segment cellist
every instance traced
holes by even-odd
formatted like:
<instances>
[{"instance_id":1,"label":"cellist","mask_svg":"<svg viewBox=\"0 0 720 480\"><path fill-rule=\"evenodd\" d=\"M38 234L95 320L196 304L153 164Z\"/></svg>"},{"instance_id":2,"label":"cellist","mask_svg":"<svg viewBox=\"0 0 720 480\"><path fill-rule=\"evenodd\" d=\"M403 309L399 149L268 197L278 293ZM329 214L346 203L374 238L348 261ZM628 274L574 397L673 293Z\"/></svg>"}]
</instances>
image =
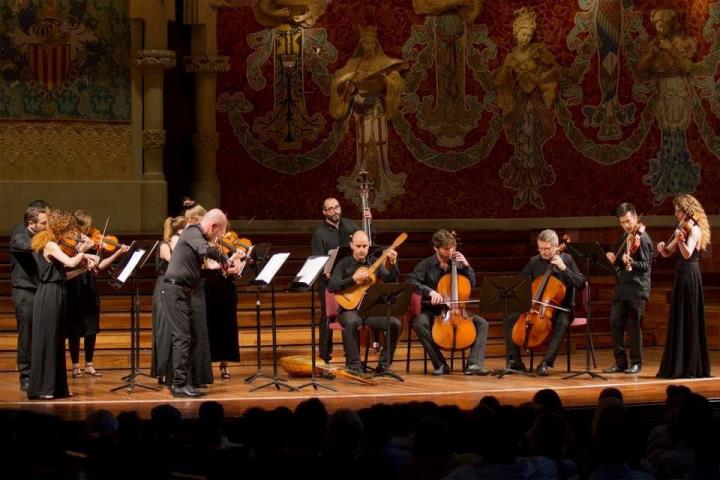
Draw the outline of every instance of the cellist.
<instances>
[{"instance_id":1,"label":"cellist","mask_svg":"<svg viewBox=\"0 0 720 480\"><path fill-rule=\"evenodd\" d=\"M467 277L472 288L477 283L474 271L463 254L456 250L457 244L455 237L448 230L440 229L432 235L432 245L436 253L420 261L406 279L407 283L414 285L423 298L423 304L420 314L412 320L412 326L426 351L433 365L432 375L440 376L451 372L439 347L434 343L431 333L432 324L435 317L441 314L442 306L444 299L437 290L439 279L449 272L451 268L451 259L457 262L458 274ZM476 337L469 354L464 370L465 375L486 375L491 372L484 365L485 349L488 331L488 323L484 318L473 314L472 319L476 332Z\"/></svg>"},{"instance_id":2,"label":"cellist","mask_svg":"<svg viewBox=\"0 0 720 480\"><path fill-rule=\"evenodd\" d=\"M544 275L548 265L552 265L551 274L566 285L567 291L561 306L569 310L575 290L584 287L585 279L568 253L558 253L559 241L556 231L545 229L537 236L538 255L533 256L522 270L521 274L530 275L533 280ZM556 355L570 321L569 312L557 309L554 315L550 341L542 359L537 368L537 374L541 376L549 376L549 368L553 367ZM516 313L508 315L504 320L507 361L507 367L519 371L527 371L522 359L519 347L513 342L512 335L513 326L521 314Z\"/></svg>"},{"instance_id":3,"label":"cellist","mask_svg":"<svg viewBox=\"0 0 720 480\"><path fill-rule=\"evenodd\" d=\"M640 372L642 365L642 334L641 323L646 303L650 293L651 283L651 269L653 250L653 243L646 230L639 220L634 206L630 203L624 202L619 205L616 212L618 220L623 230L623 235L619 238L612 251L606 253L608 260L615 265L618 273L611 311L610 322L613 340L614 365L602 371L608 373L621 373L636 374ZM629 329L631 345L630 356L631 362L628 366L628 357L626 353L624 333L625 328Z\"/></svg>"}]
</instances>

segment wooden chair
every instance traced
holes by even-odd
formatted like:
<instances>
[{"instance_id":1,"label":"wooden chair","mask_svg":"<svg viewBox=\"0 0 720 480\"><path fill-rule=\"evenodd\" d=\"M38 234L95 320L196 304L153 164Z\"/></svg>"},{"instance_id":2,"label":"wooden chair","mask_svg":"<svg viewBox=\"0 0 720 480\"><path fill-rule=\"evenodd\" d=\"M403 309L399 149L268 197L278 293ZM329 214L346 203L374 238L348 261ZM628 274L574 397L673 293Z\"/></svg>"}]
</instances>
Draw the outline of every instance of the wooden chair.
<instances>
[{"instance_id":1,"label":"wooden chair","mask_svg":"<svg viewBox=\"0 0 720 480\"><path fill-rule=\"evenodd\" d=\"M411 350L413 329L412 324L413 319L421 312L421 304L422 296L418 293L413 293L410 300L409 308L407 314L407 344L406 367L406 372L410 371ZM428 358L427 353L423 347L423 369L425 375L428 370L427 366Z\"/></svg>"}]
</instances>

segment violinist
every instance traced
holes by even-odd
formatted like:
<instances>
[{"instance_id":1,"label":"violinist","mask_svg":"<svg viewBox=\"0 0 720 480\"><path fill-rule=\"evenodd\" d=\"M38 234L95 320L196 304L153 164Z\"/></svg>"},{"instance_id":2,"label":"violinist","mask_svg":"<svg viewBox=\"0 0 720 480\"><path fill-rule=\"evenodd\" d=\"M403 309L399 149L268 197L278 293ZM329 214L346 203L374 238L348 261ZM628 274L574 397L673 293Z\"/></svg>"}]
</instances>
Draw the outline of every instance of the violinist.
<instances>
[{"instance_id":1,"label":"violinist","mask_svg":"<svg viewBox=\"0 0 720 480\"><path fill-rule=\"evenodd\" d=\"M450 373L450 369L439 347L433 342L431 331L434 318L442 313L443 296L437 291L439 279L450 271L451 260L457 262L458 274L467 277L472 288L476 283L475 273L462 253L456 250L457 244L455 237L448 230L439 230L433 234L432 241L435 254L420 261L406 279L407 283L414 285L423 298L423 306L420 314L412 320L412 326L431 360L434 369L432 374L437 376ZM476 332L476 337L469 354L464 370L465 375L486 375L491 372L483 366L488 329L488 321L477 315L472 315L472 319Z\"/></svg>"},{"instance_id":2,"label":"violinist","mask_svg":"<svg viewBox=\"0 0 720 480\"><path fill-rule=\"evenodd\" d=\"M370 266L376 259L373 255L369 255L369 241L366 232L359 230L352 235L350 245L352 254L339 261L333 270L328 287L329 292L340 292L356 284L363 284L368 278L368 271L357 271L362 266ZM350 373L363 374L359 351L359 329L363 324L375 329L386 331L386 317L375 317L361 318L356 310L345 310L340 308L338 319L343 328L342 334L346 360L346 367ZM376 371L377 374L385 373L388 369L393 357L402 325L399 319L395 317L390 317L388 346L389 352L383 348ZM397 266L397 252L391 248L388 252L386 263L377 270L377 276L385 282L396 282L400 276Z\"/></svg>"},{"instance_id":3,"label":"violinist","mask_svg":"<svg viewBox=\"0 0 720 480\"><path fill-rule=\"evenodd\" d=\"M31 247L32 237L46 228L49 206L41 201L33 201L25 212L23 223L14 228L10 240L11 266L11 297L14 305L18 333L17 344L17 366L21 391L26 391L29 382L31 351L31 329L32 323L33 301L38 285L38 266Z\"/></svg>"},{"instance_id":4,"label":"violinist","mask_svg":"<svg viewBox=\"0 0 720 480\"><path fill-rule=\"evenodd\" d=\"M167 319L172 349L171 355L173 368L171 392L174 397L199 397L205 395L204 391L197 388L189 383L188 373L190 361L193 317L192 294L200 283L202 273L201 269L206 257L218 262L220 266L231 274L238 273L233 264L235 257L228 258L217 247L211 246L209 242L215 242L227 229L227 217L218 209L212 209L204 216L199 224L189 224L183 231L174 249L165 275L164 286L160 293L160 310Z\"/></svg>"},{"instance_id":5,"label":"violinist","mask_svg":"<svg viewBox=\"0 0 720 480\"><path fill-rule=\"evenodd\" d=\"M563 283L567 288L561 307L569 310L574 296L574 290L583 288L585 284L585 279L578 269L570 254L559 252L559 240L555 231L547 229L540 232L537 238L537 245L539 254L532 257L522 270L521 274L529 275L533 280L544 275L548 266L552 265L551 274ZM537 368L537 374L541 376L549 376L549 368L553 367L556 356L570 321L569 312L557 309L552 320L553 324L550 341L542 359ZM520 315L516 313L505 318L504 327L506 339L507 367L519 371L527 371L521 357L520 348L512 341L512 331L515 323Z\"/></svg>"},{"instance_id":6,"label":"violinist","mask_svg":"<svg viewBox=\"0 0 720 480\"><path fill-rule=\"evenodd\" d=\"M702 378L710 376L710 365L705 322L702 278L699 265L700 254L710 245L711 233L708 218L700 202L692 195L678 195L673 201L675 215L679 223L670 240L658 243L657 250L663 257L668 257L674 253L678 254L671 297L666 339L660 366L657 377L666 378Z\"/></svg>"},{"instance_id":7,"label":"violinist","mask_svg":"<svg viewBox=\"0 0 720 480\"><path fill-rule=\"evenodd\" d=\"M639 220L634 205L626 202L619 205L616 214L623 232L611 251L606 253L608 260L615 266L618 273L611 311L610 322L613 340L614 365L603 371L607 373L621 373L636 374L640 372L642 367L642 318L651 287L651 266L653 247L652 242L644 226ZM625 328L629 329L631 345L629 367L626 351L624 333Z\"/></svg>"},{"instance_id":8,"label":"violinist","mask_svg":"<svg viewBox=\"0 0 720 480\"><path fill-rule=\"evenodd\" d=\"M99 331L100 309L100 297L97 287L96 274L108 268L117 258L129 249L124 245L118 245L113 254L101 259L93 271L85 271L67 282L67 328L68 343L72 364L72 378L83 378L85 374L95 377L103 376L93 366L96 338ZM86 211L78 209L74 212L73 217L83 239L88 239L92 229L92 218ZM80 338L84 339L85 368L81 370L79 360ZM93 243L93 248L99 251L103 249L101 245Z\"/></svg>"},{"instance_id":9,"label":"violinist","mask_svg":"<svg viewBox=\"0 0 720 480\"><path fill-rule=\"evenodd\" d=\"M311 255L327 255L330 250L349 245L352 234L360 229L354 221L342 217L342 210L340 204L336 198L331 197L324 199L322 210L324 218L313 234L311 249ZM327 315L320 322L319 355L326 363L330 362L333 344L332 330L328 328ZM320 298L324 307L325 292L329 276L321 275L318 280ZM369 209L363 213L364 219L369 222L373 219Z\"/></svg>"}]
</instances>

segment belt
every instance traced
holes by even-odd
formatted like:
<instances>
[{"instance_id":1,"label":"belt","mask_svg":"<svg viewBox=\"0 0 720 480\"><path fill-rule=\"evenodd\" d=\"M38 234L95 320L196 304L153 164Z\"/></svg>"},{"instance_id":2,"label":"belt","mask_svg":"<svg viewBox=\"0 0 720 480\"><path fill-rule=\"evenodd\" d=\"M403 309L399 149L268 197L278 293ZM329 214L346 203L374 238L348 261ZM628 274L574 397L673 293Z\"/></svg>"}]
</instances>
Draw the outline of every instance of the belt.
<instances>
[{"instance_id":1,"label":"belt","mask_svg":"<svg viewBox=\"0 0 720 480\"><path fill-rule=\"evenodd\" d=\"M172 278L165 278L163 282L178 286L184 289L191 290L192 288L183 282L180 281Z\"/></svg>"}]
</instances>

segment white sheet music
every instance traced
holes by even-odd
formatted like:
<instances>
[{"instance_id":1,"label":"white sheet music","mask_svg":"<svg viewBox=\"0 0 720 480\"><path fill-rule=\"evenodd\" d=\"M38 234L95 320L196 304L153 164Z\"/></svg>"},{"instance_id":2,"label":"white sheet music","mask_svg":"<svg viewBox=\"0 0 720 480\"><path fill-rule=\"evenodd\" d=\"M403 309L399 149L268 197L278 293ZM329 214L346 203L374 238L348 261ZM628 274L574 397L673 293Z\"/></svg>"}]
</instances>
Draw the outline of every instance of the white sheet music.
<instances>
[{"instance_id":1,"label":"white sheet music","mask_svg":"<svg viewBox=\"0 0 720 480\"><path fill-rule=\"evenodd\" d=\"M143 257L145 253L145 249L136 249L133 253L122 272L117 276L117 280L121 282L121 283L125 283L130 274L132 273L137 265Z\"/></svg>"},{"instance_id":2,"label":"white sheet music","mask_svg":"<svg viewBox=\"0 0 720 480\"><path fill-rule=\"evenodd\" d=\"M306 285L310 285L325 265L329 259L329 256L319 256L312 258L308 258L297 275L294 281L298 283L302 283Z\"/></svg>"},{"instance_id":3,"label":"white sheet music","mask_svg":"<svg viewBox=\"0 0 720 480\"><path fill-rule=\"evenodd\" d=\"M277 253L272 256L263 269L258 275L255 280L257 282L261 282L266 284L270 283L281 267L290 255L290 253Z\"/></svg>"}]
</instances>

